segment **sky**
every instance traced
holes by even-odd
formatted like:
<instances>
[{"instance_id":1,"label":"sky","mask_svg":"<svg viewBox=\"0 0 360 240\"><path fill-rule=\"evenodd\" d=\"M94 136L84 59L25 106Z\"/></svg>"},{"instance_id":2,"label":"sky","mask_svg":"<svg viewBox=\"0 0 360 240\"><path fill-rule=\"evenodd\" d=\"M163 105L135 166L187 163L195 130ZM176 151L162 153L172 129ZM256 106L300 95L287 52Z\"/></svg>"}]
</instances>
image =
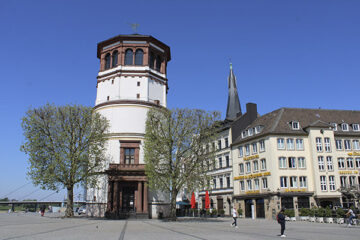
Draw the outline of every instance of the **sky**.
<instances>
[{"instance_id":1,"label":"sky","mask_svg":"<svg viewBox=\"0 0 360 240\"><path fill-rule=\"evenodd\" d=\"M27 110L41 106L49 102L57 105L74 104L94 106L96 94L96 77L99 70L99 60L96 56L97 43L120 34L133 34L130 23L139 23L138 33L152 36L170 46L172 59L168 64L168 108L195 108L221 111L224 119L226 111L228 89L227 82L230 60L237 78L238 91L243 113L247 102L255 102L258 106L258 111L261 115L282 107L360 110L359 104L360 68L360 0L242 0L206 1L194 0L170 1L151 0L114 1L66 0L60 1L14 0L0 2L0 68L1 72L0 117L1 134L0 145L0 196L18 199L31 198L50 200L62 200L66 194L64 190L57 193L40 190L32 185L26 174L29 165L26 155L20 151L20 146L24 141L21 120ZM79 188L75 195L83 193Z\"/></svg>"}]
</instances>

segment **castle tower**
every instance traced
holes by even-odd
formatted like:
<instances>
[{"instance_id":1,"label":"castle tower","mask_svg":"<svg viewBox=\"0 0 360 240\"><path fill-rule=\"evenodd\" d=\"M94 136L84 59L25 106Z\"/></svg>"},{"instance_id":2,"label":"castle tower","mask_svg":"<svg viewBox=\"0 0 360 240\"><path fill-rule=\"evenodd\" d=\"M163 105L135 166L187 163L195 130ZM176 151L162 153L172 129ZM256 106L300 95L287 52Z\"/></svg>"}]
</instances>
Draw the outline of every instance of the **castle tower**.
<instances>
[{"instance_id":1,"label":"castle tower","mask_svg":"<svg viewBox=\"0 0 360 240\"><path fill-rule=\"evenodd\" d=\"M166 198L161 199L158 194L153 194L147 189L143 149L144 143L145 125L147 113L150 108L167 106L167 99L168 83L166 75L168 62L171 58L169 47L151 36L134 34L135 35L120 35L98 43L97 50L97 56L100 60L100 70L97 77L97 93L94 110L109 119L110 131L107 147L107 153L108 160L104 174L97 189L88 189L87 197L90 214L96 216L105 216L116 218L121 218L133 214L152 217L157 216L160 207L155 204L167 202Z\"/></svg>"}]
</instances>

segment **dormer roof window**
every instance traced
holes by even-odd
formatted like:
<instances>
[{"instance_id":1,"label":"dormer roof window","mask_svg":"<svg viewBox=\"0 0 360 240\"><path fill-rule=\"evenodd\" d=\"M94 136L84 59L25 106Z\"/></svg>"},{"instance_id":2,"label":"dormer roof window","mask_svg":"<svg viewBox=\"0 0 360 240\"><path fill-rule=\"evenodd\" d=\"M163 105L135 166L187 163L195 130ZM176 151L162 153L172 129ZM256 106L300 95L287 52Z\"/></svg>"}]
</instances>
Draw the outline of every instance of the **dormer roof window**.
<instances>
[{"instance_id":1,"label":"dormer roof window","mask_svg":"<svg viewBox=\"0 0 360 240\"><path fill-rule=\"evenodd\" d=\"M248 135L251 136L252 136L254 131L253 132L253 128L249 128L248 131Z\"/></svg>"},{"instance_id":2,"label":"dormer roof window","mask_svg":"<svg viewBox=\"0 0 360 240\"><path fill-rule=\"evenodd\" d=\"M243 131L242 134L242 138L244 138L248 136L248 132L247 131Z\"/></svg>"},{"instance_id":3,"label":"dormer roof window","mask_svg":"<svg viewBox=\"0 0 360 240\"><path fill-rule=\"evenodd\" d=\"M349 127L347 123L342 123L341 126L342 131L349 131Z\"/></svg>"},{"instance_id":4,"label":"dormer roof window","mask_svg":"<svg viewBox=\"0 0 360 240\"><path fill-rule=\"evenodd\" d=\"M331 123L332 126L334 131L337 131L337 123Z\"/></svg>"},{"instance_id":5,"label":"dormer roof window","mask_svg":"<svg viewBox=\"0 0 360 240\"><path fill-rule=\"evenodd\" d=\"M355 124L352 124L353 131L360 131L360 128L358 123L353 123Z\"/></svg>"},{"instance_id":6,"label":"dormer roof window","mask_svg":"<svg viewBox=\"0 0 360 240\"><path fill-rule=\"evenodd\" d=\"M255 134L257 134L261 132L263 128L263 126L259 126L261 125L257 126L253 129L255 129Z\"/></svg>"},{"instance_id":7,"label":"dormer roof window","mask_svg":"<svg viewBox=\"0 0 360 240\"><path fill-rule=\"evenodd\" d=\"M300 126L299 128L299 122L297 121L292 121L291 124L293 130L299 130Z\"/></svg>"}]
</instances>

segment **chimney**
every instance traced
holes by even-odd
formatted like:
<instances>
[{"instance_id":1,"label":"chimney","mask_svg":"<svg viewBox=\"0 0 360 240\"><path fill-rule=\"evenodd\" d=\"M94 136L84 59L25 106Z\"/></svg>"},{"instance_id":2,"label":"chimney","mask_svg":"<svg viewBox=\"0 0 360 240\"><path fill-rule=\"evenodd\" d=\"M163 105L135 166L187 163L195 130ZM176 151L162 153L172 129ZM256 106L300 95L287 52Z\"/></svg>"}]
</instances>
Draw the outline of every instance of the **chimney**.
<instances>
[{"instance_id":1,"label":"chimney","mask_svg":"<svg viewBox=\"0 0 360 240\"><path fill-rule=\"evenodd\" d=\"M253 103L247 103L246 106L246 113L248 116L250 120L250 122L254 121L257 117L257 104Z\"/></svg>"}]
</instances>

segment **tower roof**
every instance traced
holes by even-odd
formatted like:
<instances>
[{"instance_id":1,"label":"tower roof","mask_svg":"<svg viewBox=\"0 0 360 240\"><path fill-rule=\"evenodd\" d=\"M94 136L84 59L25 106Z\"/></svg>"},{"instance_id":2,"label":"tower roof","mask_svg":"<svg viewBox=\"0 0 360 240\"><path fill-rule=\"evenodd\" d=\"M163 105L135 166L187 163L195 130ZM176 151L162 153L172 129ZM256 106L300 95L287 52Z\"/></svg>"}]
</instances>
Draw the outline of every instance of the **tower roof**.
<instances>
[{"instance_id":1,"label":"tower roof","mask_svg":"<svg viewBox=\"0 0 360 240\"><path fill-rule=\"evenodd\" d=\"M139 42L144 41L150 43L152 43L161 48L165 50L167 59L167 61L170 61L171 59L170 51L170 47L165 44L157 39L149 35L133 34L129 34L131 35L118 35L109 39L103 41L98 43L97 48L97 57L100 58L101 52L103 48L109 45L114 44L119 44L120 42L127 41L134 41L132 42L141 41Z\"/></svg>"},{"instance_id":2,"label":"tower roof","mask_svg":"<svg viewBox=\"0 0 360 240\"><path fill-rule=\"evenodd\" d=\"M228 79L228 88L229 90L228 95L228 99L226 116L226 120L234 120L237 116L238 114L242 115L240 103L238 95L236 82L236 78L233 72L232 64L230 62L230 73Z\"/></svg>"}]
</instances>

